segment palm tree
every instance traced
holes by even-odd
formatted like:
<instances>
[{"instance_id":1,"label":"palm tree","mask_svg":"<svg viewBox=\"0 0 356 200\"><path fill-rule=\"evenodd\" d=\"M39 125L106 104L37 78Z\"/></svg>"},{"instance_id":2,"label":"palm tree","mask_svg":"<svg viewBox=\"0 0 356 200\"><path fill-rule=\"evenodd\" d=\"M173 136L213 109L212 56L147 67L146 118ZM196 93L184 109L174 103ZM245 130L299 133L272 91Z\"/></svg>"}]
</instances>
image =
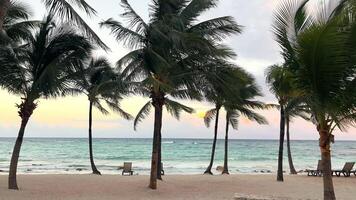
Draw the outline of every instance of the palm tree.
<instances>
[{"instance_id":1,"label":"palm tree","mask_svg":"<svg viewBox=\"0 0 356 200\"><path fill-rule=\"evenodd\" d=\"M282 48L282 54L285 61L291 69L295 78L296 88L302 92L305 105L312 115L312 120L315 125L320 137L319 144L321 155L323 172L324 194L324 200L336 200L331 173L331 163L330 146L334 139L333 132L336 127L344 131L349 125L355 125L355 80L356 70L354 60L352 59L355 54L354 42L356 26L353 16L349 15L349 10L343 12L344 7L348 1L341 1L340 5L332 7L324 1L319 5L322 9L306 9L306 5L308 1L301 3L295 2L293 3L289 2L283 3L276 13L276 18L274 29L277 38L276 40Z\"/></svg>"},{"instance_id":2,"label":"palm tree","mask_svg":"<svg viewBox=\"0 0 356 200\"><path fill-rule=\"evenodd\" d=\"M204 121L207 127L209 127L212 119L215 118L214 137L210 162L204 174L213 174L211 171L214 159L216 146L219 115L221 108L224 107L226 112L225 146L224 167L223 174L228 174L228 164L227 160L228 156L228 134L230 123L234 129L237 129L238 122L238 118L240 115L244 115L250 119L262 123L266 123L263 117L252 111L250 108L263 108L263 104L261 102L250 100L260 95L259 90L255 84L253 77L242 69L235 66L225 66L218 68L220 70L214 73L218 76L212 76L208 77L205 83L204 94L206 100L215 104L216 107L206 112L204 117ZM223 76L223 80L219 79Z\"/></svg>"},{"instance_id":3,"label":"palm tree","mask_svg":"<svg viewBox=\"0 0 356 200\"><path fill-rule=\"evenodd\" d=\"M104 101L110 109L119 114L124 118L128 120L132 119L132 116L120 108L119 100L121 100L124 93L126 93L123 84L120 79L120 75L116 74L111 67L107 59L101 57L96 59L92 58L89 60L84 61L83 65L85 66L84 72L78 75L81 77L76 80L75 88L73 88L73 92L85 93L87 95L89 102L89 148L90 162L93 174L101 175L100 171L96 167L94 162L92 142L92 110L93 106L97 108L101 113L105 114L109 114L109 111L102 105L101 101Z\"/></svg>"},{"instance_id":4,"label":"palm tree","mask_svg":"<svg viewBox=\"0 0 356 200\"><path fill-rule=\"evenodd\" d=\"M238 100L234 99L229 100L224 103L224 107L226 111L226 119L225 136L224 159L224 164L222 174L229 174L228 165L228 140L229 126L231 125L233 129L238 130L238 125L239 117L242 116L247 117L250 121L255 121L260 124L267 124L266 119L262 116L254 112L252 109L263 109L268 108L264 104L260 102L252 99L262 95L261 94L257 86L256 86L254 78L250 75L246 73L247 74L242 75L246 77L244 82L240 83L238 81L233 84L236 87L240 87L239 98Z\"/></svg>"},{"instance_id":5,"label":"palm tree","mask_svg":"<svg viewBox=\"0 0 356 200\"><path fill-rule=\"evenodd\" d=\"M243 73L234 73L234 67L236 66L229 66L228 63L224 63L228 65L221 65L215 70L213 72L210 76L206 76L206 81L200 84L205 86L203 91L204 95L206 101L213 103L215 107L207 111L204 116L204 123L208 128L212 119L215 118L214 133L210 162L207 168L203 174L208 174L213 175L212 170L215 154L215 150L216 146L219 122L219 117L221 108L223 107L224 103L227 99L239 98L238 93L239 95L239 87L231 87L231 82L235 83L238 82L242 82L243 76L240 75ZM237 67L235 70L236 71L239 69ZM233 76L237 74L239 76Z\"/></svg>"},{"instance_id":6,"label":"palm tree","mask_svg":"<svg viewBox=\"0 0 356 200\"><path fill-rule=\"evenodd\" d=\"M71 80L76 74L75 70L77 65L80 60L88 56L92 48L89 42L83 37L76 34L74 30L68 27L56 26L52 15L48 15L44 20L33 35L31 39L20 45L15 47L1 50L0 59L1 72L6 78L0 80L0 85L5 89L11 93L21 96L22 102L17 105L21 119L21 126L16 141L11 159L9 174L9 189L18 189L17 181L16 177L18 160L26 126L33 112L37 106L37 100L40 98L53 98L67 94L66 88L70 85Z\"/></svg>"},{"instance_id":7,"label":"palm tree","mask_svg":"<svg viewBox=\"0 0 356 200\"><path fill-rule=\"evenodd\" d=\"M297 172L295 169L293 162L291 150L290 139L290 123L294 117L300 117L306 120L310 120L310 118L308 115L308 111L303 104L302 97L295 97L293 98L288 100L285 107L285 120L286 126L285 124L286 129L287 145L288 161L290 170L290 174L297 174Z\"/></svg>"},{"instance_id":8,"label":"palm tree","mask_svg":"<svg viewBox=\"0 0 356 200\"><path fill-rule=\"evenodd\" d=\"M274 94L278 100L280 111L280 132L279 145L278 162L277 181L283 181L283 151L285 131L285 127L286 123L285 121L286 117L285 108L289 99L297 95L297 93L293 86L292 79L292 74L286 67L277 65L273 65L266 70L266 81L270 87L270 91Z\"/></svg>"},{"instance_id":9,"label":"palm tree","mask_svg":"<svg viewBox=\"0 0 356 200\"><path fill-rule=\"evenodd\" d=\"M199 99L200 94L199 89L198 78L203 74L209 72L203 62L210 61L214 58L222 58L231 57L232 53L230 49L223 47L218 43L229 34L240 32L240 28L231 17L225 17L217 18L198 23L197 18L205 11L215 6L217 1L213 0L201 2L200 0L184 1L175 0L163 1L153 1L150 11L151 20L147 24L132 8L126 0L121 0L122 4L126 11L122 16L129 20L129 26L125 27L113 19L109 19L101 24L110 28L118 41L122 41L130 47L136 49L125 56L118 62L118 65L126 67L123 72L127 78L138 82L135 91L143 95L151 98L151 103L146 104L142 111L145 112L147 107L153 106L155 110L155 115L152 154L150 184L150 188L157 189L157 177L159 158L160 139L162 123L162 106L170 104L172 100L168 98L168 96L179 99ZM184 106L174 101L173 104L182 110L186 110Z\"/></svg>"}]
</instances>

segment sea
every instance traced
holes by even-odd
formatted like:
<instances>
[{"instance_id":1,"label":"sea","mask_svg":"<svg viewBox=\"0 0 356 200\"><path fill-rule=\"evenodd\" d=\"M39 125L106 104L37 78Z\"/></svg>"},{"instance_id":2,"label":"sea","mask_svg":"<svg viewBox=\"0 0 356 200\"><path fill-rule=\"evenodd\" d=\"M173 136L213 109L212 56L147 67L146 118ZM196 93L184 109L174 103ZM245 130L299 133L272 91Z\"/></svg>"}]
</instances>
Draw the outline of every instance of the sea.
<instances>
[{"instance_id":1,"label":"sea","mask_svg":"<svg viewBox=\"0 0 356 200\"><path fill-rule=\"evenodd\" d=\"M23 174L87 174L91 172L90 167L88 151L88 140L85 138L25 138L23 144L20 156L18 168L18 173ZM98 169L104 174L122 174L118 167L123 165L123 162L133 162L133 169L135 174L149 174L152 148L152 139L106 139L93 138L94 158ZM277 168L278 144L278 140L231 140L229 142L229 152L228 161L230 173L235 174L243 173L252 174L262 174L275 173ZM166 174L202 174L205 170L209 163L211 153L212 139L163 139L162 146L162 160L164 168ZM295 167L297 171L316 168L317 163L320 158L320 154L318 146L318 141L291 141L292 154ZM356 162L356 141L337 141L332 147L332 164L333 168L341 168L345 162ZM0 138L0 174L7 174L8 172L12 149L16 138ZM219 173L215 168L223 165L224 151L224 140L218 140L217 143L214 165L214 173ZM286 148L285 146L284 169L287 174L289 171Z\"/></svg>"}]
</instances>

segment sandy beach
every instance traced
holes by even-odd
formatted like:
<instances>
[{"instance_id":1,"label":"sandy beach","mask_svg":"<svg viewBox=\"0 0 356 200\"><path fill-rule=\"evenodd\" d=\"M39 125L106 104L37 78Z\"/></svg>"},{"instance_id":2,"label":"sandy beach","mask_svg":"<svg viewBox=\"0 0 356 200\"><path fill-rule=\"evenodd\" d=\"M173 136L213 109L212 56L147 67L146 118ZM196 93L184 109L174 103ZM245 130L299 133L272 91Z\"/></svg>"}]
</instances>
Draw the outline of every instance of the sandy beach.
<instances>
[{"instance_id":1,"label":"sandy beach","mask_svg":"<svg viewBox=\"0 0 356 200\"><path fill-rule=\"evenodd\" d=\"M169 175L164 177L164 181L159 183L159 188L156 192L147 188L149 177L144 175L125 177L118 175L106 175L102 176L86 175L19 175L18 179L20 188L20 191L11 191L7 189L7 176L4 175L0 177L0 199L3 200L64 200L96 200L100 199L107 200L121 199L128 200L152 199L163 200L171 199L176 200L184 200L182 199L197 200L203 199L205 200L234 199L235 195L241 194L246 195L255 195L278 199L308 199L313 200L322 198L322 178L318 177L307 177L306 175L286 176L284 183L275 182L275 175L234 175L224 176L218 175L214 176L200 175ZM356 182L356 176L348 178L340 177L334 178L334 182L337 198L344 200L354 200L356 195L356 190L354 189Z\"/></svg>"}]
</instances>

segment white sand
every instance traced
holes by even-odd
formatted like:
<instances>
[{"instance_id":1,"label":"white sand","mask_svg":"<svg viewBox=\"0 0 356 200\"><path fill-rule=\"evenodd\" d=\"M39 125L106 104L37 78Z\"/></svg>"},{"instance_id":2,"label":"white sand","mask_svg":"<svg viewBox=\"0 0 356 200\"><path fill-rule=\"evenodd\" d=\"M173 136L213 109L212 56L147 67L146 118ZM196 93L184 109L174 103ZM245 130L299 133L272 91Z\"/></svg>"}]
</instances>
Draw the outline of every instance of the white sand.
<instances>
[{"instance_id":1,"label":"white sand","mask_svg":"<svg viewBox=\"0 0 356 200\"><path fill-rule=\"evenodd\" d=\"M154 199L165 200L169 199L180 200L185 199L190 200L201 199L207 200L234 199L235 194L250 194L269 197L278 197L281 199L322 199L322 177L307 177L306 175L286 176L283 183L275 181L275 175L227 175L223 176L219 175L212 176L206 175L172 175L164 176L164 182L159 182L158 190L154 191L148 188L149 176L138 176L124 177L120 175L106 175L102 176L88 175L19 175L18 180L20 191L11 191L7 189L7 176L0 176L0 200L94 200L127 200ZM334 182L337 199L348 200L356 200L356 176L347 178L341 177L335 177Z\"/></svg>"}]
</instances>

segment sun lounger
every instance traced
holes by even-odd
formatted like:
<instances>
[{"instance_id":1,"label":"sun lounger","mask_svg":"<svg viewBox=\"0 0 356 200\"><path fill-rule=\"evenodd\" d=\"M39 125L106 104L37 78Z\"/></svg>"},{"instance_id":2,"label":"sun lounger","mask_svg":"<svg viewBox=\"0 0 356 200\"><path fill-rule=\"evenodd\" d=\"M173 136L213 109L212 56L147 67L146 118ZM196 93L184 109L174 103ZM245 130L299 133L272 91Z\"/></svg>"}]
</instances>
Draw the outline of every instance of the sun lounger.
<instances>
[{"instance_id":1,"label":"sun lounger","mask_svg":"<svg viewBox=\"0 0 356 200\"><path fill-rule=\"evenodd\" d=\"M354 173L355 175L355 171L352 171L353 168L355 164L355 162L346 162L344 165L343 169L341 170L333 170L332 172L333 176L334 174L339 177L342 173L345 177L348 177L352 174L350 173Z\"/></svg>"},{"instance_id":2,"label":"sun lounger","mask_svg":"<svg viewBox=\"0 0 356 200\"><path fill-rule=\"evenodd\" d=\"M317 169L315 170L308 170L307 168L306 172L309 173L306 175L311 176L321 176L322 174L322 163L320 159L318 162Z\"/></svg>"},{"instance_id":3,"label":"sun lounger","mask_svg":"<svg viewBox=\"0 0 356 200\"><path fill-rule=\"evenodd\" d=\"M132 163L130 162L124 162L123 171L122 170L122 175L126 175L124 174L129 175L133 175L132 167Z\"/></svg>"}]
</instances>

